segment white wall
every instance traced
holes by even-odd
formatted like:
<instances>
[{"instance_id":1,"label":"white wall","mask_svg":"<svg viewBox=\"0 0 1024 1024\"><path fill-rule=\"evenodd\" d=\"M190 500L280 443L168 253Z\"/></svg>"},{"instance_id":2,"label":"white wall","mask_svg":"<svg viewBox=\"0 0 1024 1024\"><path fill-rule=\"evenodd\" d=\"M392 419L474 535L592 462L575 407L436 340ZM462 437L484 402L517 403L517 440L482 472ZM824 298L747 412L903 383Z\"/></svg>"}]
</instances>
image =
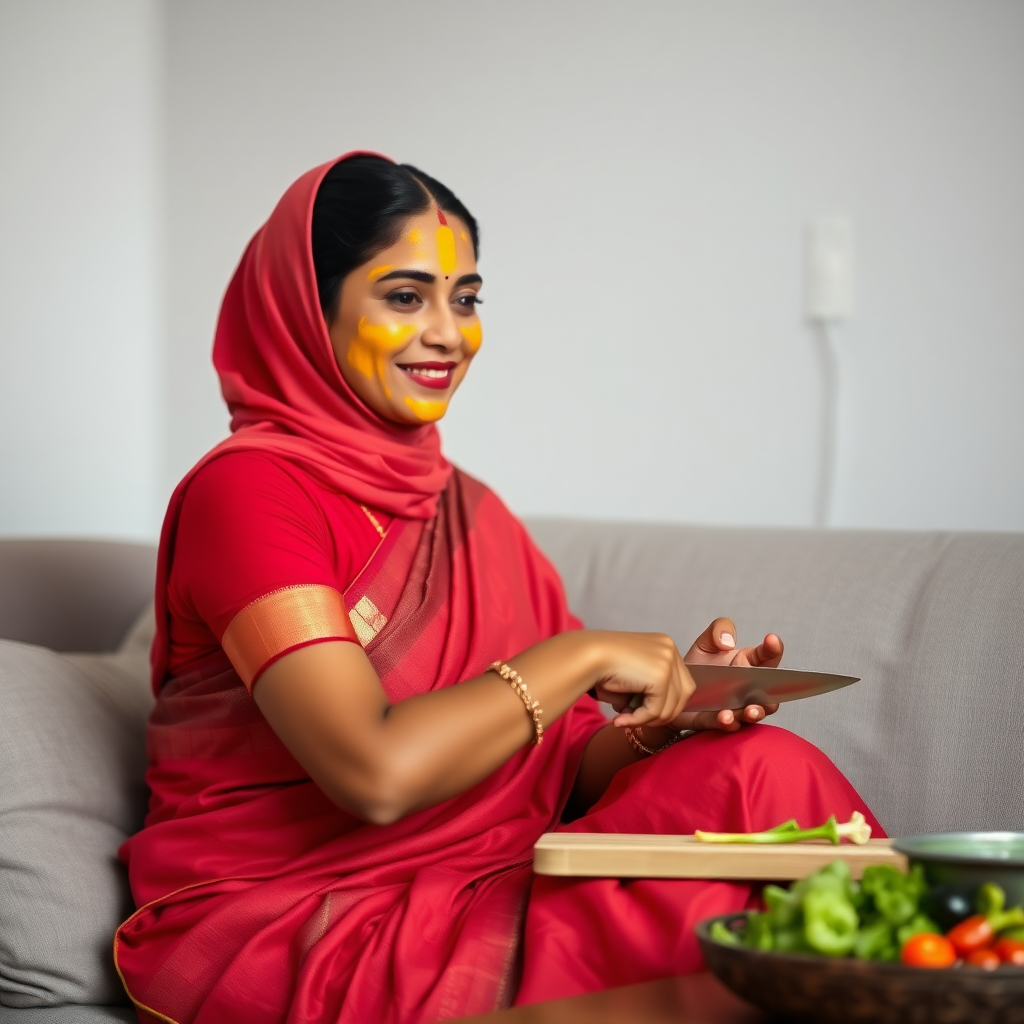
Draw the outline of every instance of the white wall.
<instances>
[{"instance_id":1,"label":"white wall","mask_svg":"<svg viewBox=\"0 0 1024 1024\"><path fill-rule=\"evenodd\" d=\"M220 296L245 244L289 182L310 166L352 147L376 148L420 165L455 188L483 222L485 345L442 430L451 456L496 486L517 511L708 522L808 524L816 488L820 367L801 309L801 229L807 217L843 211L856 221L859 307L844 333L844 401L836 523L871 526L1024 529L1024 6L1017 0L815 3L810 0L691 0L344 3L331 0L198 0L66 3L0 0L0 438L0 532L145 533L173 483L227 428L208 354ZM166 249L160 235L161 196L166 199Z\"/></svg>"},{"instance_id":2,"label":"white wall","mask_svg":"<svg viewBox=\"0 0 1024 1024\"><path fill-rule=\"evenodd\" d=\"M291 180L308 167L352 147L375 148L418 164L456 189L482 221L485 345L443 428L449 454L492 483L522 512L738 523L804 524L812 519L817 469L819 362L801 311L801 229L808 216L845 211L857 226L859 307L843 336L845 388L836 522L849 525L1024 529L1024 5L1014 2L811 3L807 0L662 2L355 3L179 0L169 8L171 476L177 476L225 430L208 354L219 298L244 244Z\"/></svg>"},{"instance_id":3,"label":"white wall","mask_svg":"<svg viewBox=\"0 0 1024 1024\"><path fill-rule=\"evenodd\" d=\"M0 534L101 535L148 538L159 528L160 401L156 377L160 351L160 263L161 27L159 3L142 0L4 0L0 5Z\"/></svg>"}]
</instances>

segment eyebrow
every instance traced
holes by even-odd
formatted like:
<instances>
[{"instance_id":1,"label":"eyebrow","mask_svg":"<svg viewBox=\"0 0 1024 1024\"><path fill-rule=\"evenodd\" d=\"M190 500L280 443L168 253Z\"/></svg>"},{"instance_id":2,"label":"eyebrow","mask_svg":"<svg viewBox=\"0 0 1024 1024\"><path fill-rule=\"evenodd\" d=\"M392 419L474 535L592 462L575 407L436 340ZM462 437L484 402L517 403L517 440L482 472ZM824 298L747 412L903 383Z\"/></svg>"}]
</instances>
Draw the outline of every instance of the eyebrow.
<instances>
[{"instance_id":1,"label":"eyebrow","mask_svg":"<svg viewBox=\"0 0 1024 1024\"><path fill-rule=\"evenodd\" d=\"M410 269L397 269L376 279L376 283L397 279L408 279L427 284L434 284L437 276L428 272ZM456 288L475 283L482 284L482 278L478 273L462 275L454 282Z\"/></svg>"}]
</instances>

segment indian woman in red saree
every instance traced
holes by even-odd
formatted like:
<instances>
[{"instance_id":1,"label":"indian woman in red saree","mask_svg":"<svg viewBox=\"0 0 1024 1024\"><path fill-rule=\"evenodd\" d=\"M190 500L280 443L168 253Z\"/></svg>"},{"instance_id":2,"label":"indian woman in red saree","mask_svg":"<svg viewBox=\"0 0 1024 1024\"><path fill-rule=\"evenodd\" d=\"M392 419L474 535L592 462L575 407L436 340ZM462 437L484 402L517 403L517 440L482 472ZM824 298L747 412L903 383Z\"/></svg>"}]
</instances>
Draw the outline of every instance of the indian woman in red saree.
<instances>
[{"instance_id":1,"label":"indian woman in red saree","mask_svg":"<svg viewBox=\"0 0 1024 1024\"><path fill-rule=\"evenodd\" d=\"M448 190L421 172L362 153L316 168L293 184L249 246L223 299L213 356L232 417L232 435L189 473L172 496L159 547L153 682L157 700L148 729L151 805L145 828L122 848L138 910L116 933L114 960L142 1020L195 1024L423 1023L700 969L693 925L704 917L746 906L756 897L748 885L709 882L536 879L531 870L533 843L546 831L659 832L761 829L793 816L805 824L862 809L881 832L855 791L821 752L781 729L751 724L765 712L723 713L714 721L684 716L688 673L670 641L663 678L649 668L667 650L665 637L587 635L568 611L558 575L492 491L443 459L435 423L480 345L476 222ZM317 205L333 186L341 203L367 204L365 180L389 181L389 203L402 214L333 284L337 310L323 296L332 271L317 259ZM351 754L362 739L312 741L333 713L359 715L358 672L387 695L365 729L385 745L388 729L406 739L386 749L394 769L371 771L373 753ZM689 655L778 663L778 638L738 653L728 620L716 620ZM383 325L346 310L354 292L395 312ZM613 670L577 652L600 642L623 663ZM525 684L527 701L489 666L506 659ZM614 728L587 691L593 686L623 709ZM649 757L625 732L643 724L659 752ZM303 694L316 692L322 716L293 713ZM316 668L318 657L353 666L351 677ZM431 290L441 288L446 304L428 323ZM409 361L421 345L446 358ZM645 696L638 712L624 706L633 691ZM675 743L681 725L703 729ZM395 195L414 195L404 213Z\"/></svg>"}]
</instances>

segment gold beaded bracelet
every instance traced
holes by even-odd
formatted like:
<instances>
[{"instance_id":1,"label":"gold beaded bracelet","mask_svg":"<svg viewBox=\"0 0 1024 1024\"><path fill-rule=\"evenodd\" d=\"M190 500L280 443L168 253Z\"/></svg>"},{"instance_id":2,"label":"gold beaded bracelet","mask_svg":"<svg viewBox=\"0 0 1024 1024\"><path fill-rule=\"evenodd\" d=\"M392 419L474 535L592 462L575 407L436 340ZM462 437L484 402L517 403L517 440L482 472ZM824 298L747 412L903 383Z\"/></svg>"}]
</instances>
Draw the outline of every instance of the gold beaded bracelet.
<instances>
[{"instance_id":1,"label":"gold beaded bracelet","mask_svg":"<svg viewBox=\"0 0 1024 1024\"><path fill-rule=\"evenodd\" d=\"M510 685L513 690L523 702L533 721L535 733L535 744L539 746L542 742L544 728L541 719L543 712L538 701L532 699L522 677L510 666L500 661L496 661L488 668L495 672Z\"/></svg>"}]
</instances>

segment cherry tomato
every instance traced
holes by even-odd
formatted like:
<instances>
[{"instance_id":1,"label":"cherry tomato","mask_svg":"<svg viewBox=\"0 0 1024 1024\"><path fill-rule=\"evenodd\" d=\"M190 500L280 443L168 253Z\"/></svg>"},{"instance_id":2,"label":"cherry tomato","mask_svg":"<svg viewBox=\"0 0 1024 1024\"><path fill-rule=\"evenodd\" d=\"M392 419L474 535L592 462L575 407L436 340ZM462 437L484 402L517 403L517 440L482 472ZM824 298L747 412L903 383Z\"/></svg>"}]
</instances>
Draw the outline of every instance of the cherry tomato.
<instances>
[{"instance_id":1,"label":"cherry tomato","mask_svg":"<svg viewBox=\"0 0 1024 1024\"><path fill-rule=\"evenodd\" d=\"M1000 964L1000 958L994 949L986 948L975 949L964 958L967 964L987 970L994 970L998 968Z\"/></svg>"},{"instance_id":2,"label":"cherry tomato","mask_svg":"<svg viewBox=\"0 0 1024 1024\"><path fill-rule=\"evenodd\" d=\"M992 943L994 936L992 928L985 917L981 915L973 915L950 929L946 936L953 945L957 953L962 957L966 959L973 951L987 947Z\"/></svg>"},{"instance_id":3,"label":"cherry tomato","mask_svg":"<svg viewBox=\"0 0 1024 1024\"><path fill-rule=\"evenodd\" d=\"M1018 966L1024 966L1024 941L1008 938L998 939L993 948L995 953L999 956L1001 962Z\"/></svg>"},{"instance_id":4,"label":"cherry tomato","mask_svg":"<svg viewBox=\"0 0 1024 1024\"><path fill-rule=\"evenodd\" d=\"M929 933L919 933L909 938L902 946L901 959L905 965L927 968L945 968L953 965L957 958L956 950L951 942L945 937Z\"/></svg>"}]
</instances>

